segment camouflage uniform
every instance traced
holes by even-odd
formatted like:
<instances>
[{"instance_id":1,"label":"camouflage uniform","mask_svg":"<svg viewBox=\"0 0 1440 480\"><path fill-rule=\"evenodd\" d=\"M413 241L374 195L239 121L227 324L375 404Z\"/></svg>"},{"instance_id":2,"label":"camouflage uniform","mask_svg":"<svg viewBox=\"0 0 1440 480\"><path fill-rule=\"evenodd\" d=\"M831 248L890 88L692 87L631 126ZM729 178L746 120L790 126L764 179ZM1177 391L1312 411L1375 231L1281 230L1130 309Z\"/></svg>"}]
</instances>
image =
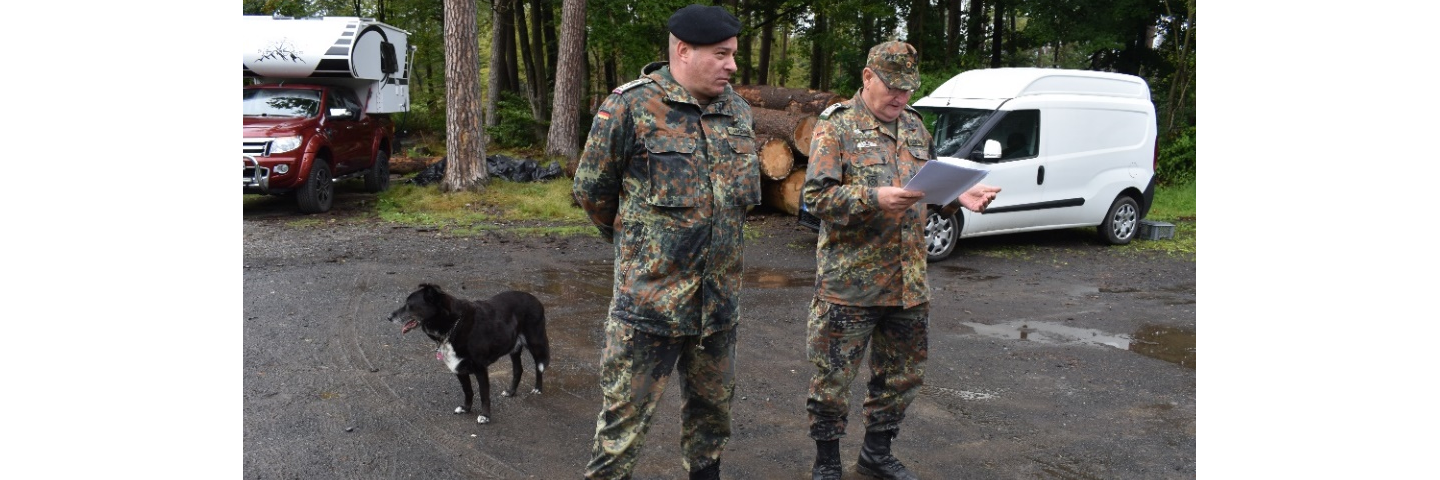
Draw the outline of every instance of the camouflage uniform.
<instances>
[{"instance_id":1,"label":"camouflage uniform","mask_svg":"<svg viewBox=\"0 0 1440 480\"><path fill-rule=\"evenodd\" d=\"M917 112L907 106L897 119L895 135L868 111L859 91L851 100L836 104L824 111L814 133L802 198L821 223L817 246L817 290L809 315L807 356L819 368L811 381L807 402L812 438L822 441L843 437L847 423L848 392L869 343L873 347L870 363L872 373L864 406L866 431L873 432L896 431L923 380L923 364L928 351L928 298L924 231L925 205L919 202L901 213L880 210L876 187L888 186L902 187L932 155L930 135Z\"/></svg>"},{"instance_id":2,"label":"camouflage uniform","mask_svg":"<svg viewBox=\"0 0 1440 480\"><path fill-rule=\"evenodd\" d=\"M704 107L674 79L665 61L645 66L642 77L616 89L599 108L575 175L574 194L606 240L615 244L613 295L606 327L601 376L604 404L598 418L592 460L585 470L587 478L624 478L632 471L650 420L672 368L678 361L684 393L682 451L686 468L695 471L717 462L730 433L730 401L733 395L735 330L739 317L742 264L742 227L747 208L760 202L760 172L749 105L727 86L725 92Z\"/></svg>"}]
</instances>

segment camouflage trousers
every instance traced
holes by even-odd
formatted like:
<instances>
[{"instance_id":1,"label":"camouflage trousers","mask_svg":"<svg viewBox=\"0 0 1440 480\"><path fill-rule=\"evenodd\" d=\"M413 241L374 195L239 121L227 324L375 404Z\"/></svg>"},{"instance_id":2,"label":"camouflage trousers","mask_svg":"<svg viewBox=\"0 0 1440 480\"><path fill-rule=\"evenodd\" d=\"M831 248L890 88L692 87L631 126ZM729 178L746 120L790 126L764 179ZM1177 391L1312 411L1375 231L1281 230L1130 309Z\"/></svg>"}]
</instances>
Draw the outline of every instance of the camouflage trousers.
<instances>
[{"instance_id":1,"label":"camouflage trousers","mask_svg":"<svg viewBox=\"0 0 1440 480\"><path fill-rule=\"evenodd\" d=\"M928 303L908 309L896 306L861 307L832 304L816 297L812 302L807 328L808 334L807 357L817 368L810 382L806 407L810 423L810 436L816 440L833 440L844 436L848 420L850 387L868 347L870 351L870 377L863 407L866 432L898 431L907 409L923 383L924 365L928 351Z\"/></svg>"},{"instance_id":2,"label":"camouflage trousers","mask_svg":"<svg viewBox=\"0 0 1440 480\"><path fill-rule=\"evenodd\" d=\"M706 336L671 337L654 335L636 330L631 325L611 319L606 324L600 382L604 405L597 418L591 460L584 471L586 479L605 479L628 478L634 468L652 417L673 368L677 365L681 376L682 408L682 434L681 447L683 465L689 471L700 470L718 461L731 433L730 404L734 391L736 327Z\"/></svg>"}]
</instances>

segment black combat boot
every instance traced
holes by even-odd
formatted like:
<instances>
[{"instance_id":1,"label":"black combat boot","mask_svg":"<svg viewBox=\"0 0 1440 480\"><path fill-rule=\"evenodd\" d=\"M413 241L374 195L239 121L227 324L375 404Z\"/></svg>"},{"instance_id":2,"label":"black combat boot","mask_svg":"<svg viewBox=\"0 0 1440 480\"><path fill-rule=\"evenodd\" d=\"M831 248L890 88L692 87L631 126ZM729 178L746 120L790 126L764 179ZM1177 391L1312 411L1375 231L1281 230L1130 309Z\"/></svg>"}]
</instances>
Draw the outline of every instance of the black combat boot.
<instances>
[{"instance_id":1,"label":"black combat boot","mask_svg":"<svg viewBox=\"0 0 1440 480\"><path fill-rule=\"evenodd\" d=\"M720 480L720 464L718 458L716 462L700 470L690 472L689 477L690 480Z\"/></svg>"},{"instance_id":2,"label":"black combat boot","mask_svg":"<svg viewBox=\"0 0 1440 480\"><path fill-rule=\"evenodd\" d=\"M817 455L812 470L812 480L841 480L842 469L839 451L839 439L824 441L816 440Z\"/></svg>"},{"instance_id":3,"label":"black combat boot","mask_svg":"<svg viewBox=\"0 0 1440 480\"><path fill-rule=\"evenodd\" d=\"M867 432L864 443L857 462L857 471L862 474L887 480L919 480L916 476L909 472L900 461L891 455L891 440L896 432L890 431L884 432Z\"/></svg>"}]
</instances>

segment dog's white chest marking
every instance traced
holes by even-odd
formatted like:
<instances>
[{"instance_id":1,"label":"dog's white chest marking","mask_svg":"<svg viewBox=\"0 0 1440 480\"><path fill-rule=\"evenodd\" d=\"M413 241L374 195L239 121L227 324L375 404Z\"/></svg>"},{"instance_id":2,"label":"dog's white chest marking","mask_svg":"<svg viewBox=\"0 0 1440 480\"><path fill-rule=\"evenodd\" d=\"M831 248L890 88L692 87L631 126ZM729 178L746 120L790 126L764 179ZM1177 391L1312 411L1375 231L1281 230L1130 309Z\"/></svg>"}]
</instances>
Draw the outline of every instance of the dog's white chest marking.
<instances>
[{"instance_id":1,"label":"dog's white chest marking","mask_svg":"<svg viewBox=\"0 0 1440 480\"><path fill-rule=\"evenodd\" d=\"M458 373L457 368L461 360L457 356L452 345L448 340L440 345L436 352L436 356L437 360L442 361L452 373Z\"/></svg>"}]
</instances>

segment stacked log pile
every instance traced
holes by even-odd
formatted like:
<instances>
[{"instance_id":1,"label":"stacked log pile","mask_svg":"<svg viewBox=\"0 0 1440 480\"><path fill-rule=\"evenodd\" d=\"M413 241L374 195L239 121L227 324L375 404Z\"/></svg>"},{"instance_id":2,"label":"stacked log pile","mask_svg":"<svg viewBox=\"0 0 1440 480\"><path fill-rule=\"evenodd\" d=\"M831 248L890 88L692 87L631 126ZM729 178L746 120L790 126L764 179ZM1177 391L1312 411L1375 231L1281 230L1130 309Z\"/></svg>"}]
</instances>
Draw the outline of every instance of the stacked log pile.
<instances>
[{"instance_id":1,"label":"stacked log pile","mask_svg":"<svg viewBox=\"0 0 1440 480\"><path fill-rule=\"evenodd\" d=\"M848 98L828 92L763 85L734 85L734 91L751 104L755 125L756 143L762 171L762 203L795 216L799 213L800 192L810 151L811 136L820 113L831 104L844 101Z\"/></svg>"}]
</instances>

